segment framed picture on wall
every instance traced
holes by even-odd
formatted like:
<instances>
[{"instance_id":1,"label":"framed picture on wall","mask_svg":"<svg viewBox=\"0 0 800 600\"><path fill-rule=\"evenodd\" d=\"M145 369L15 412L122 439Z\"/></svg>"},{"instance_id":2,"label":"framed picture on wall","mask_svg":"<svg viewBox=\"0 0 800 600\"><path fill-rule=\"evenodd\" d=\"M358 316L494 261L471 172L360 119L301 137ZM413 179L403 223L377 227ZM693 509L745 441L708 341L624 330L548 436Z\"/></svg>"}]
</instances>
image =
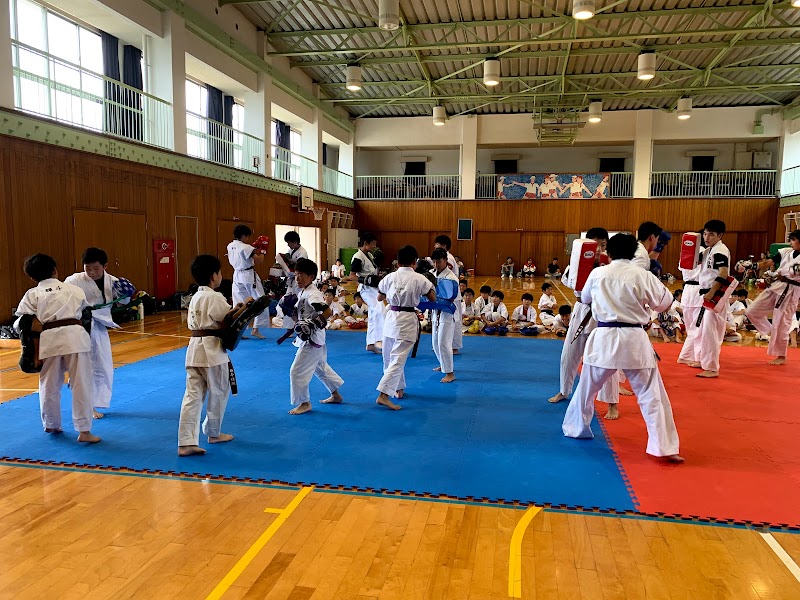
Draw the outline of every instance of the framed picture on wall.
<instances>
[{"instance_id":1,"label":"framed picture on wall","mask_svg":"<svg viewBox=\"0 0 800 600\"><path fill-rule=\"evenodd\" d=\"M457 236L457 240L472 240L472 229L473 219L458 219Z\"/></svg>"}]
</instances>

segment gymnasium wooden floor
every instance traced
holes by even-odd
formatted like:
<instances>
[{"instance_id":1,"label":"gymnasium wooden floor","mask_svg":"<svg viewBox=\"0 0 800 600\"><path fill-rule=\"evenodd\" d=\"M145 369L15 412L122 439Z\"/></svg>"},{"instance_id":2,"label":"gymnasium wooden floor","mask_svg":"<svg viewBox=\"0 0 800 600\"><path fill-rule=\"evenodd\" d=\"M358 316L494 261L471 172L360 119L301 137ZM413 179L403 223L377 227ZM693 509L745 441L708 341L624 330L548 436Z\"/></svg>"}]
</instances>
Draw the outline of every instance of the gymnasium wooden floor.
<instances>
[{"instance_id":1,"label":"gymnasium wooden floor","mask_svg":"<svg viewBox=\"0 0 800 600\"><path fill-rule=\"evenodd\" d=\"M800 562L800 535L643 518L462 503L236 483L218 483L186 478L16 464L0 461L0 598L129 598L410 599L593 598L800 599L800 573L791 560ZM163 313L111 333L115 363L120 366L183 347L187 341L184 313ZM0 349L0 401L35 392L37 378L17 371L17 342L4 342ZM529 284L477 277L469 286L476 289L485 283L503 289L511 311L528 285L538 291L542 278ZM747 335L743 343L767 346ZM388 451L387 460L404 460Z\"/></svg>"}]
</instances>

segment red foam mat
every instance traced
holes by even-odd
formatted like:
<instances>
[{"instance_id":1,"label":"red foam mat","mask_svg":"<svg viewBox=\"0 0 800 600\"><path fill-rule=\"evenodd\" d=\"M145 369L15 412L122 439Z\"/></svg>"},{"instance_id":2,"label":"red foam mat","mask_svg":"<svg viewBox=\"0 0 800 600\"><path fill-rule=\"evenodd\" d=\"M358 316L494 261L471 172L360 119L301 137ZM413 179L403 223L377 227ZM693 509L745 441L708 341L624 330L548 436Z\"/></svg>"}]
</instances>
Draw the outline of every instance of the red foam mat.
<instances>
[{"instance_id":1,"label":"red foam mat","mask_svg":"<svg viewBox=\"0 0 800 600\"><path fill-rule=\"evenodd\" d=\"M790 349L788 366L767 366L766 348L725 346L722 350L720 378L708 380L697 378L699 370L675 363L680 350L679 344L659 344L660 368L670 397L686 463L682 465L665 464L645 454L646 430L633 398L621 397L621 420L603 423L608 437L620 460L642 512L676 514L688 516L800 526L800 395L797 384L800 380L800 352Z\"/></svg>"}]
</instances>

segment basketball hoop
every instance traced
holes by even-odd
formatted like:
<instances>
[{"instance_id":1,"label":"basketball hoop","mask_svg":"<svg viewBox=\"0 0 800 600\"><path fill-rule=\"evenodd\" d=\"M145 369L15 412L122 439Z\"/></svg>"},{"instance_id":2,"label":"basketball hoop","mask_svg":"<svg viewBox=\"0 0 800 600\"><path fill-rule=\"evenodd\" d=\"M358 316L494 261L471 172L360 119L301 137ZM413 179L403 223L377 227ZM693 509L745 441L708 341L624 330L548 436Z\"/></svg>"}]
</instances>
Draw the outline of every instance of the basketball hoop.
<instances>
[{"instance_id":1,"label":"basketball hoop","mask_svg":"<svg viewBox=\"0 0 800 600\"><path fill-rule=\"evenodd\" d=\"M319 207L314 206L312 209L314 216L314 220L317 221L321 221L325 212L325 207Z\"/></svg>"}]
</instances>

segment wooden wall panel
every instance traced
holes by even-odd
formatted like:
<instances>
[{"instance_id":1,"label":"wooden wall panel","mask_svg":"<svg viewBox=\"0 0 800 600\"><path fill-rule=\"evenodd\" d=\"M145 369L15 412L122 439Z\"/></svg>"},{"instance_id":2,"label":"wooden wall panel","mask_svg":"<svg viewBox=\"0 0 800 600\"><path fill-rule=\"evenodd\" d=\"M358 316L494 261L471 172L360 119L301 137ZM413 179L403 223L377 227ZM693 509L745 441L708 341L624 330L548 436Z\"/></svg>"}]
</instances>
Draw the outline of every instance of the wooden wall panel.
<instances>
[{"instance_id":1,"label":"wooden wall panel","mask_svg":"<svg viewBox=\"0 0 800 600\"><path fill-rule=\"evenodd\" d=\"M784 216L788 213L800 213L800 205L794 205L796 206L784 207L779 209L776 221L776 232L775 241L783 243L785 239L786 229L786 225L784 221ZM800 222L795 222L789 227L800 229Z\"/></svg>"},{"instance_id":2,"label":"wooden wall panel","mask_svg":"<svg viewBox=\"0 0 800 600\"><path fill-rule=\"evenodd\" d=\"M23 258L35 252L45 252L54 256L60 268L60 275L65 276L73 272L76 257L73 215L75 210L106 211L112 213L129 213L145 219L147 234L142 252L148 258L147 273L137 285L152 291L152 239L178 239L175 216L193 217L197 219L199 252L219 254L217 243L217 220L252 222L256 234L274 236L275 224L321 227L323 249L328 240L327 219L316 223L312 213L298 213L296 197L202 177L0 135L0 218L6 226L7 236L0 236L0 321L6 321L22 295L32 284L22 271ZM352 213L354 209L322 204L332 210ZM258 271L266 275L270 261L265 261ZM273 240L272 248L286 248L284 243ZM187 281L184 273L177 280Z\"/></svg>"},{"instance_id":3,"label":"wooden wall panel","mask_svg":"<svg viewBox=\"0 0 800 600\"><path fill-rule=\"evenodd\" d=\"M356 203L356 220L361 230L427 232L432 235L446 233L454 239L453 254L460 255L467 267L474 267L477 253L475 241L481 232L520 231L534 246L523 246L520 251L526 256L515 256L515 260L524 260L530 252L544 253L542 257L534 256L538 265L557 254L565 258L564 242L557 245L553 242L558 235L563 241L566 234L578 233L594 226L602 226L608 229L634 231L644 220L652 220L676 235L701 228L708 219L717 218L724 220L730 233L726 238L732 250L740 251L738 233L748 234L741 239L741 251L750 252L750 247L775 238L778 208L776 199L684 199L566 200L527 201L468 200L462 201L360 201ZM455 241L457 222L459 218L473 219L473 241ZM679 250L675 243L665 251L662 262L668 271L675 271ZM546 256L545 246L558 251L551 256ZM530 234L545 235L539 243Z\"/></svg>"}]
</instances>

